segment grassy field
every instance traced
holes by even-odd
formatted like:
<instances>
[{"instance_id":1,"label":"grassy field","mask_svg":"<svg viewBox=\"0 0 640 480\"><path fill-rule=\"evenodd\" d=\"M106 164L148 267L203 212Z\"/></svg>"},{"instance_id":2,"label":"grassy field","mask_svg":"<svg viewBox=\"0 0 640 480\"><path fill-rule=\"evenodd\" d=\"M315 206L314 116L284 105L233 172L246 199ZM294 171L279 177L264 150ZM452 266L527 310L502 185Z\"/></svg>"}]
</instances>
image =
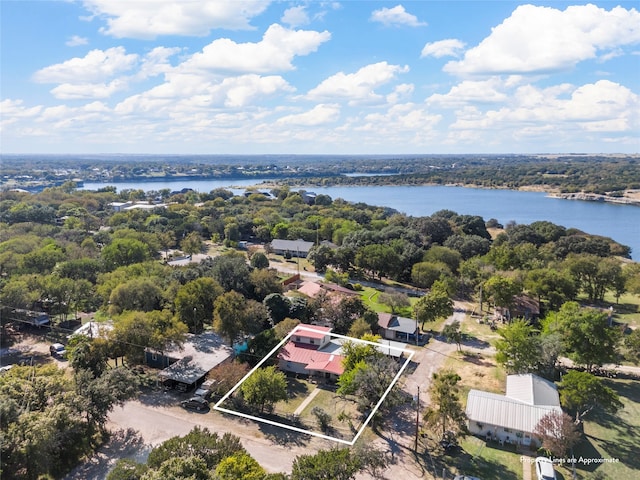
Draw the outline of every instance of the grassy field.
<instances>
[{"instance_id":1,"label":"grassy field","mask_svg":"<svg viewBox=\"0 0 640 480\"><path fill-rule=\"evenodd\" d=\"M625 407L615 415L601 413L588 417L584 425L585 440L573 450L576 458L594 459L598 461L604 460L608 463L595 463L591 465L577 462L577 472L580 478L588 478L595 472L599 472L605 479L616 480L634 480L640 478L640 382L632 380L608 379L605 383L617 392ZM559 468L566 478L571 478L569 468Z\"/></svg>"},{"instance_id":2,"label":"grassy field","mask_svg":"<svg viewBox=\"0 0 640 480\"><path fill-rule=\"evenodd\" d=\"M640 327L640 297L636 295L626 294L621 296L618 302L616 304L616 299L610 294L605 295L605 301L612 303L614 310L614 319L618 322L627 324L634 328Z\"/></svg>"},{"instance_id":3,"label":"grassy field","mask_svg":"<svg viewBox=\"0 0 640 480\"><path fill-rule=\"evenodd\" d=\"M291 377L287 377L288 391L288 401L281 401L276 404L274 408L274 413L281 415L293 414L295 411L315 387L316 386L303 379L299 379Z\"/></svg>"},{"instance_id":4,"label":"grassy field","mask_svg":"<svg viewBox=\"0 0 640 480\"><path fill-rule=\"evenodd\" d=\"M472 436L468 436L460 441L460 449L449 454L443 452L434 438L423 438L422 443L425 449L425 454L422 459L425 468L431 472L436 471L438 480L444 471L446 478L452 478L459 473L484 479L517 480L521 479L523 475L523 465L520 454L512 449L488 447L485 441ZM525 468L530 468L528 463Z\"/></svg>"}]
</instances>

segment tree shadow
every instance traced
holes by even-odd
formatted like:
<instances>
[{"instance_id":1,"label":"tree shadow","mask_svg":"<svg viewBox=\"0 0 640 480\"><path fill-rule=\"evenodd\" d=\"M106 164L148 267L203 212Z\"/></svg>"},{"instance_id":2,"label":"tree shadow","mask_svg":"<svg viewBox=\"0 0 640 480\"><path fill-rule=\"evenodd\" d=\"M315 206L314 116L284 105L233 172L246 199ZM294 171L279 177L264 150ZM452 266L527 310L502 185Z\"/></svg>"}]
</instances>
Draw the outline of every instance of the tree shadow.
<instances>
[{"instance_id":1,"label":"tree shadow","mask_svg":"<svg viewBox=\"0 0 640 480\"><path fill-rule=\"evenodd\" d=\"M292 445L300 447L301 446L306 446L310 441L312 436L308 434L305 434L285 428L261 422L258 422L259 429L268 440L278 445L285 446ZM280 417L277 420L269 419L270 420L286 424ZM295 426L299 428L304 428L305 426L301 424Z\"/></svg>"},{"instance_id":2,"label":"tree shadow","mask_svg":"<svg viewBox=\"0 0 640 480\"><path fill-rule=\"evenodd\" d=\"M138 399L141 403L145 405L166 407L176 405L186 397L181 393L174 390L154 389L152 390L143 390Z\"/></svg>"},{"instance_id":3,"label":"tree shadow","mask_svg":"<svg viewBox=\"0 0 640 480\"><path fill-rule=\"evenodd\" d=\"M611 388L621 397L626 398L635 403L640 403L640 384L636 381L613 381L608 379L604 379L603 382L605 385Z\"/></svg>"},{"instance_id":4,"label":"tree shadow","mask_svg":"<svg viewBox=\"0 0 640 480\"><path fill-rule=\"evenodd\" d=\"M139 432L133 429L130 428L126 429L119 429L110 433L110 435L106 443L88 459L69 473L64 480L89 480L97 478L104 478L109 469L113 466L114 461L118 459L130 458L139 463L145 463L147 455L151 451L152 447L144 442Z\"/></svg>"},{"instance_id":5,"label":"tree shadow","mask_svg":"<svg viewBox=\"0 0 640 480\"><path fill-rule=\"evenodd\" d=\"M581 442L574 447L573 452L576 461L575 465L577 470L593 473L601 464L597 461L603 458L592 442L589 435L585 435ZM590 463L578 461L581 459L588 459L594 463ZM565 466L571 470L572 467L570 463L569 463Z\"/></svg>"},{"instance_id":6,"label":"tree shadow","mask_svg":"<svg viewBox=\"0 0 640 480\"><path fill-rule=\"evenodd\" d=\"M463 334L461 344L468 347L472 348L483 349L490 347L490 343L468 334Z\"/></svg>"},{"instance_id":7,"label":"tree shadow","mask_svg":"<svg viewBox=\"0 0 640 480\"><path fill-rule=\"evenodd\" d=\"M472 363L479 366L488 367L492 367L495 365L492 362L483 360L482 355L474 352L468 352L463 350L461 353L463 354L462 360L466 362Z\"/></svg>"},{"instance_id":8,"label":"tree shadow","mask_svg":"<svg viewBox=\"0 0 640 480\"><path fill-rule=\"evenodd\" d=\"M309 394L309 387L308 383L296 378L292 377L287 377L287 395L289 399L295 398L301 395L305 396Z\"/></svg>"},{"instance_id":9,"label":"tree shadow","mask_svg":"<svg viewBox=\"0 0 640 480\"><path fill-rule=\"evenodd\" d=\"M481 478L494 478L504 480L518 480L522 477L522 472L514 472L501 463L497 462L493 462L481 456L480 454L484 448L493 448L493 446L488 446L482 445L476 452L472 453L467 451L461 447L446 452L434 439L430 438L424 442L426 443L425 454L429 455L432 467L437 474L436 478L439 478L444 472L444 478L452 478L461 473L468 476L475 476Z\"/></svg>"}]
</instances>

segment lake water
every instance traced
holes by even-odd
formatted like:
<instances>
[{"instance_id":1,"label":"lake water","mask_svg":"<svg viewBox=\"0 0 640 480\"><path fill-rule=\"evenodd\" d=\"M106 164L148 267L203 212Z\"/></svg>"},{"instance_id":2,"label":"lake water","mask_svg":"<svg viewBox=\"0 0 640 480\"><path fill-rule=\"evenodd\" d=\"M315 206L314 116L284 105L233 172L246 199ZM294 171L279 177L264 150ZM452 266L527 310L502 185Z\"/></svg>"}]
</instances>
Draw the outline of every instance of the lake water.
<instances>
[{"instance_id":1,"label":"lake water","mask_svg":"<svg viewBox=\"0 0 640 480\"><path fill-rule=\"evenodd\" d=\"M460 214L478 215L487 220L493 217L503 224L513 220L519 224L529 224L535 221L547 220L555 224L570 228L576 228L588 233L606 236L632 248L632 255L635 260L640 260L640 207L633 206L552 198L541 192L483 189L449 186L339 186L317 187L303 187L316 193L329 195L334 199L341 198L348 201L390 207L411 216L428 216L440 210L451 210ZM249 180L210 180L155 182L142 183L138 182L110 183L119 190L130 189L158 190L168 188L173 191L189 188L201 192L208 192L216 188L227 188L237 192L244 187L259 184L263 179ZM106 184L86 182L83 189L96 190Z\"/></svg>"}]
</instances>

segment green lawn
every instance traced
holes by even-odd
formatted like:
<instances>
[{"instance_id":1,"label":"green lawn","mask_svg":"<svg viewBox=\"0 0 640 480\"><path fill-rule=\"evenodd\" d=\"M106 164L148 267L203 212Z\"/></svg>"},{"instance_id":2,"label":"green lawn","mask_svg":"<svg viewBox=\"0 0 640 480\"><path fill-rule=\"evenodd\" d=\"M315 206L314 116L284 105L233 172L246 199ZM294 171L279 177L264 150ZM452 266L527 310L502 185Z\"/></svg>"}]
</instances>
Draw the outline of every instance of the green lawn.
<instances>
[{"instance_id":1,"label":"green lawn","mask_svg":"<svg viewBox=\"0 0 640 480\"><path fill-rule=\"evenodd\" d=\"M289 377L287 377L288 391L288 395L289 397L287 401L281 401L276 404L273 412L280 415L292 414L307 397L316 386L306 380Z\"/></svg>"},{"instance_id":2,"label":"green lawn","mask_svg":"<svg viewBox=\"0 0 640 480\"><path fill-rule=\"evenodd\" d=\"M617 303L616 300L610 293L605 296L605 301L611 303L614 309L614 319L620 323L625 323L633 327L640 327L640 296L628 294L622 295Z\"/></svg>"},{"instance_id":3,"label":"green lawn","mask_svg":"<svg viewBox=\"0 0 640 480\"><path fill-rule=\"evenodd\" d=\"M640 382L632 380L614 379L607 379L606 384L617 392L625 407L615 415L601 414L588 416L584 426L585 440L573 450L578 461L581 456L586 459L605 460L613 460L613 463L597 463L590 465L578 462L577 469L580 478L588 478L595 471L603 473L606 479L617 480L631 480L640 478L640 422ZM563 467L559 469L566 478L571 478L570 470Z\"/></svg>"},{"instance_id":4,"label":"green lawn","mask_svg":"<svg viewBox=\"0 0 640 480\"><path fill-rule=\"evenodd\" d=\"M440 476L445 470L446 478L452 478L459 473L484 479L517 480L521 479L523 475L523 466L520 453L516 452L512 449L508 449L488 447L485 441L472 436L460 440L460 449L450 454L443 453L435 440L430 438L423 438L422 442L425 449L425 453L422 459L426 468L430 471L434 469Z\"/></svg>"},{"instance_id":5,"label":"green lawn","mask_svg":"<svg viewBox=\"0 0 640 480\"><path fill-rule=\"evenodd\" d=\"M315 431L319 431L316 418L312 411L313 407L318 407L322 409L331 416L330 431L325 433L331 436L343 438L350 440L354 437L355 433L351 430L347 421L342 421L338 420L338 416L342 413L350 415L353 419L353 425L357 430L359 426L358 414L355 402L341 397L329 390L321 389L312 401L305 407L300 416L301 421Z\"/></svg>"},{"instance_id":6,"label":"green lawn","mask_svg":"<svg viewBox=\"0 0 640 480\"><path fill-rule=\"evenodd\" d=\"M391 308L384 304L378 302L378 297L381 292L375 288L367 287L363 287L361 294L362 300L365 305L372 310L379 313L391 313ZM412 318L412 307L406 307L398 310L396 313L400 316L408 318ZM419 299L416 297L408 297L412 306Z\"/></svg>"}]
</instances>

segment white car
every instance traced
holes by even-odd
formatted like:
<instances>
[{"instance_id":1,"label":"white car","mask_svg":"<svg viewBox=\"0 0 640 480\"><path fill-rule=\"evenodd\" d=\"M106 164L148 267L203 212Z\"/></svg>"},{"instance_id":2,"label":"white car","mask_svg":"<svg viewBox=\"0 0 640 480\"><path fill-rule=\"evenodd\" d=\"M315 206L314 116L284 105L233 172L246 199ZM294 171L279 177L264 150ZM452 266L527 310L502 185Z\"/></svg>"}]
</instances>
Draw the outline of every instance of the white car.
<instances>
[{"instance_id":1,"label":"white car","mask_svg":"<svg viewBox=\"0 0 640 480\"><path fill-rule=\"evenodd\" d=\"M556 480L555 472L553 466L553 462L549 459L545 457L537 457L535 461L537 480Z\"/></svg>"},{"instance_id":2,"label":"white car","mask_svg":"<svg viewBox=\"0 0 640 480\"><path fill-rule=\"evenodd\" d=\"M50 352L53 357L59 358L61 359L66 358L67 353L64 345L60 343L55 343L50 346Z\"/></svg>"}]
</instances>

